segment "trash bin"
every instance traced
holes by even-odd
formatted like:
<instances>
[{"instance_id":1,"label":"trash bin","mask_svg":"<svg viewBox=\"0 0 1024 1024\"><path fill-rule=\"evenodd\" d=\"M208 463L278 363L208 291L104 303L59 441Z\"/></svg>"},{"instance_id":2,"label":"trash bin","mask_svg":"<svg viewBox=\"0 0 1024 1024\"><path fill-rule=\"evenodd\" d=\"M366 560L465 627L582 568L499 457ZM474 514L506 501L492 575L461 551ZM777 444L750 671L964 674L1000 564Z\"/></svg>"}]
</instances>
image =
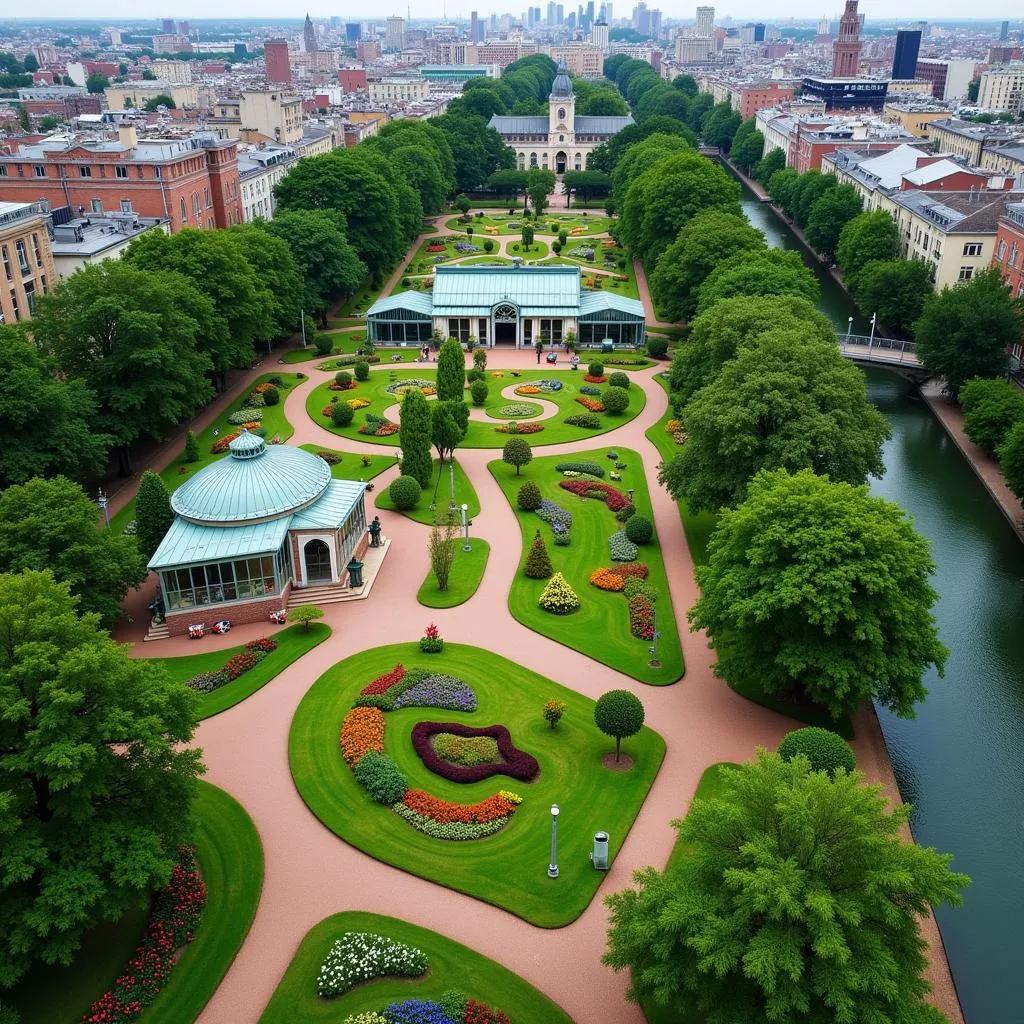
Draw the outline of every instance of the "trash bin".
<instances>
[{"instance_id":1,"label":"trash bin","mask_svg":"<svg viewBox=\"0 0 1024 1024\"><path fill-rule=\"evenodd\" d=\"M601 353L612 353L614 350L614 342L609 338L604 338L601 343Z\"/></svg>"},{"instance_id":2,"label":"trash bin","mask_svg":"<svg viewBox=\"0 0 1024 1024\"><path fill-rule=\"evenodd\" d=\"M363 566L362 562L353 557L346 567L349 575L349 587L360 587L364 584L362 574Z\"/></svg>"},{"instance_id":3,"label":"trash bin","mask_svg":"<svg viewBox=\"0 0 1024 1024\"><path fill-rule=\"evenodd\" d=\"M591 858L593 865L596 870L608 870L609 865L608 858L608 850L609 836L607 832L599 831L594 834L593 847Z\"/></svg>"}]
</instances>

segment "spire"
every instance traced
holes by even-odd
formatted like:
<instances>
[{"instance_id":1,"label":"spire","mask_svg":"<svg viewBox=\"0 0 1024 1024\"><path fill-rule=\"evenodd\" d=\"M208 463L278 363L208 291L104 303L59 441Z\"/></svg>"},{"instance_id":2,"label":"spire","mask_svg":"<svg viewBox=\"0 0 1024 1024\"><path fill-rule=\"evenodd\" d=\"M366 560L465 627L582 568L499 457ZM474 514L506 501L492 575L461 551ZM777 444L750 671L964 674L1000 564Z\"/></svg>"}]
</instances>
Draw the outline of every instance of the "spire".
<instances>
[{"instance_id":1,"label":"spire","mask_svg":"<svg viewBox=\"0 0 1024 1024\"><path fill-rule=\"evenodd\" d=\"M317 50L317 41L315 29L307 11L303 31L305 52L313 52Z\"/></svg>"}]
</instances>

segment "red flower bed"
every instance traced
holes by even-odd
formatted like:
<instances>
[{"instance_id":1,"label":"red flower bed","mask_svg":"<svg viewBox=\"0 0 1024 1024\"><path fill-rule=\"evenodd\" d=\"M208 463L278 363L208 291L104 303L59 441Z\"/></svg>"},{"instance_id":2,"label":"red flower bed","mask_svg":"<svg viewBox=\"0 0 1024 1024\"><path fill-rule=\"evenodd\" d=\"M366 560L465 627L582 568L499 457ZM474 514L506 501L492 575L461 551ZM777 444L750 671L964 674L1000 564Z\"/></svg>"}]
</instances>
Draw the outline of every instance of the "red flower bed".
<instances>
[{"instance_id":1,"label":"red flower bed","mask_svg":"<svg viewBox=\"0 0 1024 1024\"><path fill-rule=\"evenodd\" d=\"M405 676L406 672L403 666L399 663L389 672L378 677L360 691L362 696L371 695L383 694Z\"/></svg>"},{"instance_id":2,"label":"red flower bed","mask_svg":"<svg viewBox=\"0 0 1024 1024\"><path fill-rule=\"evenodd\" d=\"M374 431L369 430L365 425L358 430L358 433L366 435L381 437L391 436L399 431L399 425L388 422L383 424Z\"/></svg>"},{"instance_id":3,"label":"red flower bed","mask_svg":"<svg viewBox=\"0 0 1024 1024\"><path fill-rule=\"evenodd\" d=\"M641 594L636 594L628 601L630 629L633 636L642 640L653 640L654 634L653 609L646 597Z\"/></svg>"},{"instance_id":4,"label":"red flower bed","mask_svg":"<svg viewBox=\"0 0 1024 1024\"><path fill-rule=\"evenodd\" d=\"M223 666L222 671L227 674L230 680L236 679L241 675L252 668L257 664L257 660L251 651L246 650L234 655Z\"/></svg>"},{"instance_id":5,"label":"red flower bed","mask_svg":"<svg viewBox=\"0 0 1024 1024\"><path fill-rule=\"evenodd\" d=\"M440 253L445 252L446 246L443 244L432 244L428 245L426 251L429 253Z\"/></svg>"},{"instance_id":6,"label":"red flower bed","mask_svg":"<svg viewBox=\"0 0 1024 1024\"><path fill-rule=\"evenodd\" d=\"M592 412L600 412L604 411L604 404L600 400L591 398L584 396L579 396L574 400Z\"/></svg>"},{"instance_id":7,"label":"red flower bed","mask_svg":"<svg viewBox=\"0 0 1024 1024\"><path fill-rule=\"evenodd\" d=\"M495 427L496 431L501 433L522 434L533 434L543 431L544 425L540 423L522 422L513 422L511 423L502 425Z\"/></svg>"},{"instance_id":8,"label":"red flower bed","mask_svg":"<svg viewBox=\"0 0 1024 1024\"><path fill-rule=\"evenodd\" d=\"M604 375L596 375L586 374L583 379L588 383L597 384L601 384L606 382L608 378Z\"/></svg>"},{"instance_id":9,"label":"red flower bed","mask_svg":"<svg viewBox=\"0 0 1024 1024\"><path fill-rule=\"evenodd\" d=\"M624 579L631 577L636 577L642 580L647 580L649 573L649 569L646 564L638 562L626 562L622 563L618 563L608 568L606 571L614 574Z\"/></svg>"},{"instance_id":10,"label":"red flower bed","mask_svg":"<svg viewBox=\"0 0 1024 1024\"><path fill-rule=\"evenodd\" d=\"M343 386L336 381L332 381L329 386L329 390L336 391L343 391L356 389L357 385L354 381L349 383L347 386Z\"/></svg>"},{"instance_id":11,"label":"red flower bed","mask_svg":"<svg viewBox=\"0 0 1024 1024\"><path fill-rule=\"evenodd\" d=\"M486 1004L470 998L467 1003L464 1019L464 1024L511 1024L510 1018L503 1010L491 1008Z\"/></svg>"},{"instance_id":12,"label":"red flower bed","mask_svg":"<svg viewBox=\"0 0 1024 1024\"><path fill-rule=\"evenodd\" d=\"M579 479L559 480L559 486L572 493L582 497L590 497L604 500L610 510L616 512L630 503L627 495L610 485L599 481Z\"/></svg>"},{"instance_id":13,"label":"red flower bed","mask_svg":"<svg viewBox=\"0 0 1024 1024\"><path fill-rule=\"evenodd\" d=\"M228 447L230 442L240 436L241 431L239 430L224 435L217 439L211 447L212 454L221 454L228 451Z\"/></svg>"},{"instance_id":14,"label":"red flower bed","mask_svg":"<svg viewBox=\"0 0 1024 1024\"><path fill-rule=\"evenodd\" d=\"M264 637L247 642L245 646L248 651L262 651L266 653L271 653L277 649L278 645L276 640Z\"/></svg>"},{"instance_id":15,"label":"red flower bed","mask_svg":"<svg viewBox=\"0 0 1024 1024\"><path fill-rule=\"evenodd\" d=\"M157 895L145 937L112 988L93 1003L89 1010L81 1019L83 1024L116 1024L136 1020L155 999L169 977L175 963L177 950L191 941L206 904L207 890L200 877L192 850L183 848L167 886Z\"/></svg>"},{"instance_id":16,"label":"red flower bed","mask_svg":"<svg viewBox=\"0 0 1024 1024\"><path fill-rule=\"evenodd\" d=\"M412 728L412 742L415 750L427 768L443 778L462 783L479 781L495 775L506 775L520 781L531 781L539 773L539 765L535 758L515 746L508 729L501 724L484 727L471 727L460 723L420 722ZM457 736L468 737L488 736L496 741L503 763L486 763L470 766L453 764L441 758L436 752L431 742L432 737L439 733L450 733Z\"/></svg>"},{"instance_id":17,"label":"red flower bed","mask_svg":"<svg viewBox=\"0 0 1024 1024\"><path fill-rule=\"evenodd\" d=\"M513 814L517 808L517 804L498 793L476 804L467 805L451 802L419 790L410 789L404 795L402 802L413 811L440 823L458 822L483 824Z\"/></svg>"}]
</instances>

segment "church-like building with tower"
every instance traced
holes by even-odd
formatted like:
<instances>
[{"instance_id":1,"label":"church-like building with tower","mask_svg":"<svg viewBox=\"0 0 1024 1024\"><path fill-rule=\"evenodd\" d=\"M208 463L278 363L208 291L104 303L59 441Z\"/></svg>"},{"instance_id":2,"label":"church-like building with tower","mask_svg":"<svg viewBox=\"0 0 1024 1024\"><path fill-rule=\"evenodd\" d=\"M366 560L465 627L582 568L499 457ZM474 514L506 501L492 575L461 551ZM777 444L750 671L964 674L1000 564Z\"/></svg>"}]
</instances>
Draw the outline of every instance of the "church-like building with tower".
<instances>
[{"instance_id":1,"label":"church-like building with tower","mask_svg":"<svg viewBox=\"0 0 1024 1024\"><path fill-rule=\"evenodd\" d=\"M590 152L629 125L634 123L632 116L592 116L576 114L573 88L566 66L560 63L549 97L548 116L491 116L490 125L502 136L504 143L515 151L518 168L542 167L561 174L568 170L585 170Z\"/></svg>"}]
</instances>

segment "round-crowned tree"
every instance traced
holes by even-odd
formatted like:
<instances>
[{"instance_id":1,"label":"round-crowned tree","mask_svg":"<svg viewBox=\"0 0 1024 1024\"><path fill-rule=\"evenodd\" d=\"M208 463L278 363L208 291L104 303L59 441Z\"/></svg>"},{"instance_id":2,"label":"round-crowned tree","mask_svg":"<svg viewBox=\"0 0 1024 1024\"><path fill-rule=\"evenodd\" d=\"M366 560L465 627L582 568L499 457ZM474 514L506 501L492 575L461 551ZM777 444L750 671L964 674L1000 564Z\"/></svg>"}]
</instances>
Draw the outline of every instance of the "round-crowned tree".
<instances>
[{"instance_id":1,"label":"round-crowned tree","mask_svg":"<svg viewBox=\"0 0 1024 1024\"><path fill-rule=\"evenodd\" d=\"M532 450L529 444L525 439L518 437L510 437L504 445L502 458L504 462L516 467L516 475L519 475L521 467L528 464L532 459Z\"/></svg>"},{"instance_id":2,"label":"round-crowned tree","mask_svg":"<svg viewBox=\"0 0 1024 1024\"><path fill-rule=\"evenodd\" d=\"M638 514L634 514L626 520L624 530L628 539L633 543L639 545L645 545L653 539L653 525L647 517Z\"/></svg>"},{"instance_id":3,"label":"round-crowned tree","mask_svg":"<svg viewBox=\"0 0 1024 1024\"><path fill-rule=\"evenodd\" d=\"M351 387L353 380L351 373L342 369L335 374L335 383L338 385L339 389L347 389Z\"/></svg>"},{"instance_id":4,"label":"round-crowned tree","mask_svg":"<svg viewBox=\"0 0 1024 1024\"><path fill-rule=\"evenodd\" d=\"M619 388L628 391L630 387L630 380L627 374L622 371L616 371L611 373L608 379L609 386Z\"/></svg>"},{"instance_id":5,"label":"round-crowned tree","mask_svg":"<svg viewBox=\"0 0 1024 1024\"><path fill-rule=\"evenodd\" d=\"M370 371L370 366L368 361L364 360L359 360L354 365L353 369L356 380L361 381L365 381L368 379Z\"/></svg>"},{"instance_id":6,"label":"round-crowned tree","mask_svg":"<svg viewBox=\"0 0 1024 1024\"><path fill-rule=\"evenodd\" d=\"M481 379L473 380L470 391L472 401L475 406L483 406L487 399L489 390L486 382Z\"/></svg>"},{"instance_id":7,"label":"round-crowned tree","mask_svg":"<svg viewBox=\"0 0 1024 1024\"><path fill-rule=\"evenodd\" d=\"M331 416L332 424L337 427L344 427L348 426L352 423L354 416L354 411L350 405L344 401L335 403L331 407Z\"/></svg>"},{"instance_id":8,"label":"round-crowned tree","mask_svg":"<svg viewBox=\"0 0 1024 1024\"><path fill-rule=\"evenodd\" d=\"M613 415L620 415L625 412L629 404L629 392L619 387L607 387L604 392L601 399L607 412Z\"/></svg>"},{"instance_id":9,"label":"round-crowned tree","mask_svg":"<svg viewBox=\"0 0 1024 1024\"><path fill-rule=\"evenodd\" d=\"M603 376L604 370L603 363L595 361L590 363L588 366L588 375L598 377Z\"/></svg>"},{"instance_id":10,"label":"round-crowned tree","mask_svg":"<svg viewBox=\"0 0 1024 1024\"><path fill-rule=\"evenodd\" d=\"M668 349L668 339L660 336L648 336L646 342L646 350L648 355L652 358L661 360L666 357Z\"/></svg>"},{"instance_id":11,"label":"round-crowned tree","mask_svg":"<svg viewBox=\"0 0 1024 1024\"><path fill-rule=\"evenodd\" d=\"M414 476L403 475L395 479L389 486L388 494L396 509L403 511L412 510L417 504L421 495L421 486Z\"/></svg>"},{"instance_id":12,"label":"round-crowned tree","mask_svg":"<svg viewBox=\"0 0 1024 1024\"><path fill-rule=\"evenodd\" d=\"M520 509L524 511L534 511L539 508L542 498L540 490L537 484L532 481L526 481L520 487L517 493L517 504Z\"/></svg>"},{"instance_id":13,"label":"round-crowned tree","mask_svg":"<svg viewBox=\"0 0 1024 1024\"><path fill-rule=\"evenodd\" d=\"M778 754L786 761L790 761L799 754L808 757L812 771L823 771L834 777L838 770L842 769L849 773L854 771L856 764L854 752L846 741L836 733L827 729L816 727L806 727L792 731L785 736L779 745Z\"/></svg>"},{"instance_id":14,"label":"round-crowned tree","mask_svg":"<svg viewBox=\"0 0 1024 1024\"><path fill-rule=\"evenodd\" d=\"M607 735L615 738L616 744L615 761L619 762L620 756L621 739L637 734L643 725L644 717L644 708L640 700L629 690L611 690L602 695L596 703L594 710L594 720L600 730Z\"/></svg>"}]
</instances>

